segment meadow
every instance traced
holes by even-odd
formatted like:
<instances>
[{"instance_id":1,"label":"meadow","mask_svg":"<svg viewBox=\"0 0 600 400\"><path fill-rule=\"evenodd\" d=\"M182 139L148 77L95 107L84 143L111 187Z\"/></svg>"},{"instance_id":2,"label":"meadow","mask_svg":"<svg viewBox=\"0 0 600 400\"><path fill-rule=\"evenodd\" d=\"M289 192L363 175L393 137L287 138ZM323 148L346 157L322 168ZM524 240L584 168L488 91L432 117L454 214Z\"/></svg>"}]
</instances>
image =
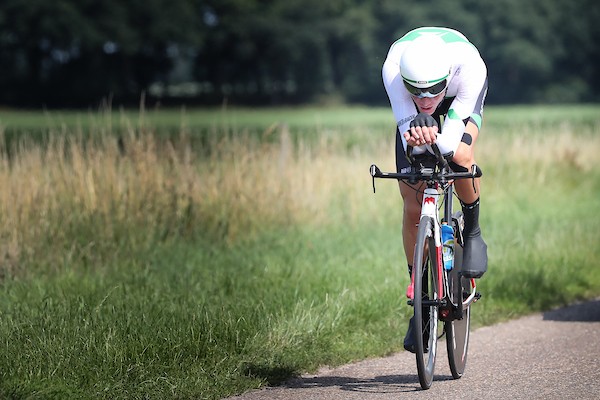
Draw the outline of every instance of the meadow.
<instances>
[{"instance_id":1,"label":"meadow","mask_svg":"<svg viewBox=\"0 0 600 400\"><path fill-rule=\"evenodd\" d=\"M382 169L393 170L394 123L388 108L306 108L295 109L129 110L58 111L38 112L0 110L0 398L21 399L140 399L144 398L217 399L283 380L306 371L400 351L411 310L403 296L408 279L401 241L401 202L396 184L381 181L374 195L367 167L375 161ZM475 328L600 295L600 111L599 105L487 107L478 148L478 164L483 168L481 224L489 249L490 269L478 285L483 295L471 314Z\"/></svg>"}]
</instances>

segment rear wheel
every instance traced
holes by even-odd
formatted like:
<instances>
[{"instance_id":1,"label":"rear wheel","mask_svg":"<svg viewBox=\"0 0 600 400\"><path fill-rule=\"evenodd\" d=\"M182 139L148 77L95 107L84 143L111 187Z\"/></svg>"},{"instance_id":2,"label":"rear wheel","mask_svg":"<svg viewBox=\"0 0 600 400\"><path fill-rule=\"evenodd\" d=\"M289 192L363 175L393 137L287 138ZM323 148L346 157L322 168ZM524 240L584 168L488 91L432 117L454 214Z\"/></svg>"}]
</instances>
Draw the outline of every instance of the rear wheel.
<instances>
[{"instance_id":1,"label":"rear wheel","mask_svg":"<svg viewBox=\"0 0 600 400\"><path fill-rule=\"evenodd\" d=\"M415 249L414 262L415 273L414 284L414 327L416 347L416 361L420 384L423 389L430 389L433 379L437 349L437 341L441 333L442 324L438 324L438 306L433 302L439 299L436 259L436 250L433 235L434 224L433 219L424 217L419 225Z\"/></svg>"},{"instance_id":2,"label":"rear wheel","mask_svg":"<svg viewBox=\"0 0 600 400\"><path fill-rule=\"evenodd\" d=\"M447 350L450 368L452 375L456 380L463 376L466 365L469 339L470 319L470 306L463 310L462 305L463 298L472 292L471 279L461 277L463 246L460 234L455 236L454 261L454 267L449 274L448 278L450 294L452 302L458 306L457 315L449 321L445 323ZM464 224L462 212L459 212L454 215L455 225L454 223L455 232L459 232L459 230Z\"/></svg>"}]
</instances>

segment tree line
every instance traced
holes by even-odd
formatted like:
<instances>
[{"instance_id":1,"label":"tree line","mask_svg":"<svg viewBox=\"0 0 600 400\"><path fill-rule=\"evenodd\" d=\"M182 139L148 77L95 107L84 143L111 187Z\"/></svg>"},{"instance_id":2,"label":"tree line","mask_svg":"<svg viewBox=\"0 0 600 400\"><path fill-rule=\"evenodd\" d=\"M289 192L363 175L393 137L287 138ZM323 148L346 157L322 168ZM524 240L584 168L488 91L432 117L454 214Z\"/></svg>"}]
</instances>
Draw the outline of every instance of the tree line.
<instances>
[{"instance_id":1,"label":"tree line","mask_svg":"<svg viewBox=\"0 0 600 400\"><path fill-rule=\"evenodd\" d=\"M391 43L411 29L421 26L445 26L460 30L477 46L488 66L489 78L488 103L595 102L600 100L600 81L598 77L600 58L600 4L595 0L426 0L417 2L405 0L105 0L3 0L0 5L0 104L7 106L87 107L105 100L127 104L139 101L141 95L165 104L199 104L212 105L224 103L254 105L294 104L321 101L338 101L367 104L387 104L387 98L381 82L381 66Z\"/></svg>"}]
</instances>

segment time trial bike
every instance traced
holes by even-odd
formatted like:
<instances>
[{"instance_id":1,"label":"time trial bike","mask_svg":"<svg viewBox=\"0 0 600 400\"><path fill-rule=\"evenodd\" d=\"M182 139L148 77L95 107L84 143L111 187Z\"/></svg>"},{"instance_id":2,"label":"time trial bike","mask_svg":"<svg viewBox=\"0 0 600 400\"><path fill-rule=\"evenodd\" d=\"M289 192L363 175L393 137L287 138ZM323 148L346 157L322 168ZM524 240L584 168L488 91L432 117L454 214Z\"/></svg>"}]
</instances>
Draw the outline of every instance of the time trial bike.
<instances>
[{"instance_id":1,"label":"time trial bike","mask_svg":"<svg viewBox=\"0 0 600 400\"><path fill-rule=\"evenodd\" d=\"M422 207L415 248L411 281L407 290L408 304L414 307L414 327L416 347L416 362L420 384L423 389L429 389L433 381L438 341L445 333L449 364L453 378L458 379L463 375L466 366L470 324L470 306L480 298L474 279L463 277L461 273L462 261L464 217L461 210L453 214L452 208L453 198L453 182L459 179L474 179L482 176L482 171L477 165L473 165L470 171L453 172L448 163L450 155L443 156L434 143L431 147L435 154L414 155L411 146L406 150L411 166L411 171L406 173L383 172L374 164L370 168L375 193L375 178L393 179L410 183L422 196ZM453 233L453 247L444 249L442 225L451 225ZM453 253L453 260L444 262L444 251Z\"/></svg>"}]
</instances>

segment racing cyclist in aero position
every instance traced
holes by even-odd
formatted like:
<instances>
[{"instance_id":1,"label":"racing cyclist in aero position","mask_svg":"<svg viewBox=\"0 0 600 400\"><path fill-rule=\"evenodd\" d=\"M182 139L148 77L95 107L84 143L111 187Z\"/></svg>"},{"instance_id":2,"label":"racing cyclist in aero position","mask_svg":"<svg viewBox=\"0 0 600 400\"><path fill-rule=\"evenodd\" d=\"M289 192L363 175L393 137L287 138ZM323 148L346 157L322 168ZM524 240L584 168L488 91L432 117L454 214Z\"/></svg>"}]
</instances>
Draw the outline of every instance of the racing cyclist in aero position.
<instances>
[{"instance_id":1,"label":"racing cyclist in aero position","mask_svg":"<svg viewBox=\"0 0 600 400\"><path fill-rule=\"evenodd\" d=\"M451 156L450 166L455 172L468 171L475 162L474 149L481 126L484 100L487 92L487 68L475 46L461 33L453 29L436 27L422 27L409 32L392 44L382 68L383 80L397 124L396 139L396 161L397 171L402 173L411 172L406 153L407 146L411 146L415 155L432 150L429 144L436 143L443 155ZM464 230L463 277L480 278L487 269L487 247L481 235L479 224L479 178L474 181L464 179L453 182L461 204L465 223ZM421 207L422 182L412 186L400 181L400 190L404 205L403 214L403 243L408 263L409 276L412 271L412 263ZM405 349L414 353L416 344L413 332L413 318L411 318L404 342ZM442 125L440 116L444 117Z\"/></svg>"}]
</instances>

